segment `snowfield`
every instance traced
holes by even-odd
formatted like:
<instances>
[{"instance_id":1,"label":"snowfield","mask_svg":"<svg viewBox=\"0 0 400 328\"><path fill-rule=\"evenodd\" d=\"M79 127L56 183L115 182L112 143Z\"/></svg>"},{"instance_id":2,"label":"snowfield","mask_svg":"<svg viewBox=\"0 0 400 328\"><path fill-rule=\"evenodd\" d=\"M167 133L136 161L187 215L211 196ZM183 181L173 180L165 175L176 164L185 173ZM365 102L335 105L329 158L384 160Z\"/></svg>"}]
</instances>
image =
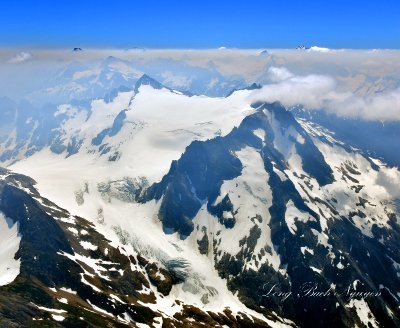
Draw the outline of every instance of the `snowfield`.
<instances>
[{"instance_id":1,"label":"snowfield","mask_svg":"<svg viewBox=\"0 0 400 328\"><path fill-rule=\"evenodd\" d=\"M19 274L20 270L20 260L14 258L19 248L21 238L18 233L18 224L14 223L0 212L0 286L6 285L14 281Z\"/></svg>"},{"instance_id":2,"label":"snowfield","mask_svg":"<svg viewBox=\"0 0 400 328\"><path fill-rule=\"evenodd\" d=\"M234 126L238 126L243 118L254 111L247 99L249 91L238 91L228 98L212 98L204 96L189 97L166 89L158 90L146 85L141 85L139 93L132 98L132 92L121 92L110 104L98 99L92 102L90 116L69 105L61 106L57 114L67 112L69 117L60 128L66 144L73 138L83 141L78 153L67 157L65 153L59 155L52 152L47 148L10 166L12 170L30 176L36 180L41 194L50 197L54 202L76 214L80 213L82 209L77 206L74 193L84 188L84 184L88 182L90 190L97 189L97 183L117 180L126 177L144 177L151 183L159 181L168 171L172 161L179 159L185 148L194 140L205 140L229 133ZM127 108L125 121L118 134L111 136L106 136L102 143L111 149L107 155L100 155L99 146L92 145L92 140L103 130L111 127L116 116ZM110 153L118 153L119 159L113 162L108 159ZM91 213L90 218L97 214ZM40 163L39 167L33 163Z\"/></svg>"}]
</instances>

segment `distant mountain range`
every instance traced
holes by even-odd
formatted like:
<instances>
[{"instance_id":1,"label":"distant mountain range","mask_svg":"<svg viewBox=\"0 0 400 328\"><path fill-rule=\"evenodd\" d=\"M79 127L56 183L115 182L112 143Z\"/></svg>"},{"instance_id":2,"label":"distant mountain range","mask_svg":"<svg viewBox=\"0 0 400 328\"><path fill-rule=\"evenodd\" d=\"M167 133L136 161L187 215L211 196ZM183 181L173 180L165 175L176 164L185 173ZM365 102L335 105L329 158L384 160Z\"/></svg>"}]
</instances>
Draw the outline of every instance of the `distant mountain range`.
<instances>
[{"instance_id":1,"label":"distant mountain range","mask_svg":"<svg viewBox=\"0 0 400 328\"><path fill-rule=\"evenodd\" d=\"M113 89L123 88L131 88L145 72L172 89L184 92L190 92L197 95L220 96L225 95L235 88L245 87L246 83L242 77L222 75L215 67L211 61L207 67L192 66L173 59L160 59L144 64L137 62L133 64L129 61L110 56L103 60L94 62L76 61L71 63L61 69L47 81L44 87L29 94L27 98L37 104L68 102L75 100L81 100L102 98Z\"/></svg>"}]
</instances>

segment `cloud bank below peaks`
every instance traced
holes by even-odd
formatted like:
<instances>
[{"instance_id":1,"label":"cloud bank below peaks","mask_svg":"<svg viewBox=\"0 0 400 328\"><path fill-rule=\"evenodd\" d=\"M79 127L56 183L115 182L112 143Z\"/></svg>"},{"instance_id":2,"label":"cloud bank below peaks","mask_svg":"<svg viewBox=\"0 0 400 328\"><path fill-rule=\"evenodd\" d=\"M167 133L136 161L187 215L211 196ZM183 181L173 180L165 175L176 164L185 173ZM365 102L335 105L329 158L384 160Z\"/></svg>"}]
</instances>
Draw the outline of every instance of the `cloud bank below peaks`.
<instances>
[{"instance_id":1,"label":"cloud bank below peaks","mask_svg":"<svg viewBox=\"0 0 400 328\"><path fill-rule=\"evenodd\" d=\"M10 58L8 62L12 64L16 64L24 62L30 59L33 56L29 53L27 52L21 52Z\"/></svg>"},{"instance_id":2,"label":"cloud bank below peaks","mask_svg":"<svg viewBox=\"0 0 400 328\"><path fill-rule=\"evenodd\" d=\"M279 101L286 107L301 105L310 110L323 110L341 117L358 118L365 120L376 120L387 121L400 120L400 88L393 90L362 97L350 92L339 91L335 79L327 75L313 75L315 74L301 76L295 75L284 67L270 67L267 73L268 78L272 83L267 84L260 89L253 91L249 97L252 102L262 101L269 102Z\"/></svg>"}]
</instances>

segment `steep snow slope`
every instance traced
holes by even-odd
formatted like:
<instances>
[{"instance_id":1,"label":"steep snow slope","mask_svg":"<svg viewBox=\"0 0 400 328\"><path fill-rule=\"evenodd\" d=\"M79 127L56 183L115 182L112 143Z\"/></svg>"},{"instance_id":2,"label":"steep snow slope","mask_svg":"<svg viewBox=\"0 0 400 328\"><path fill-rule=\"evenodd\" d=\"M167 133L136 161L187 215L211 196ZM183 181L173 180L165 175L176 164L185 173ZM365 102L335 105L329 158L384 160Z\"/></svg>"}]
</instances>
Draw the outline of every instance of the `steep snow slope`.
<instances>
[{"instance_id":1,"label":"steep snow slope","mask_svg":"<svg viewBox=\"0 0 400 328\"><path fill-rule=\"evenodd\" d=\"M107 103L103 100L96 100L92 102L89 115L70 105L61 105L56 115L63 114L67 117L58 129L61 133L59 141L64 147L68 147L72 139L76 141L76 149L66 158L65 152L60 155L50 152L50 146L10 167L15 170L33 177L38 181L41 193L52 196L57 203L70 209L76 204L74 192L84 188L85 182L92 183L91 189L97 189L97 183L117 180L127 177L144 177L151 183L159 181L167 171L172 160L178 159L186 147L194 140L206 140L217 135L226 135L235 126L239 125L242 119L253 110L246 101L247 91L236 92L229 98L210 98L203 96L188 97L184 95L172 92L167 89L157 90L144 84L134 98L132 92L119 93L111 102ZM122 111L126 115L116 133L103 133L113 127L115 120ZM100 142L95 141L100 135L104 135ZM40 166L32 164L40 162Z\"/></svg>"},{"instance_id":2,"label":"steep snow slope","mask_svg":"<svg viewBox=\"0 0 400 328\"><path fill-rule=\"evenodd\" d=\"M5 285L13 281L18 275L20 271L20 260L15 258L18 251L21 237L18 234L18 224L14 223L0 212L0 286Z\"/></svg>"}]
</instances>

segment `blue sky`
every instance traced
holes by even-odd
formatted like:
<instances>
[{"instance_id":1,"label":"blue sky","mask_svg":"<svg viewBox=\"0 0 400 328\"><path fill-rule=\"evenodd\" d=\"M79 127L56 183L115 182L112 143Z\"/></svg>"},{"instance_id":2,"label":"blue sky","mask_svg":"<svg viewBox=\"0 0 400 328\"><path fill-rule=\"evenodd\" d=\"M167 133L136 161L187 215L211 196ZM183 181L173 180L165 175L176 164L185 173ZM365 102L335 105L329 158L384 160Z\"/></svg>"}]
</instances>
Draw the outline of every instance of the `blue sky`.
<instances>
[{"instance_id":1,"label":"blue sky","mask_svg":"<svg viewBox=\"0 0 400 328\"><path fill-rule=\"evenodd\" d=\"M2 0L0 6L0 47L105 47L128 48L132 47L175 48L211 48L220 46L246 48L293 48L300 44L337 48L400 48L400 0L363 1L342 0L332 1L259 1L224 1L194 1L164 1L144 0L140 1L106 0L39 0L35 1L19 0Z\"/></svg>"}]
</instances>

